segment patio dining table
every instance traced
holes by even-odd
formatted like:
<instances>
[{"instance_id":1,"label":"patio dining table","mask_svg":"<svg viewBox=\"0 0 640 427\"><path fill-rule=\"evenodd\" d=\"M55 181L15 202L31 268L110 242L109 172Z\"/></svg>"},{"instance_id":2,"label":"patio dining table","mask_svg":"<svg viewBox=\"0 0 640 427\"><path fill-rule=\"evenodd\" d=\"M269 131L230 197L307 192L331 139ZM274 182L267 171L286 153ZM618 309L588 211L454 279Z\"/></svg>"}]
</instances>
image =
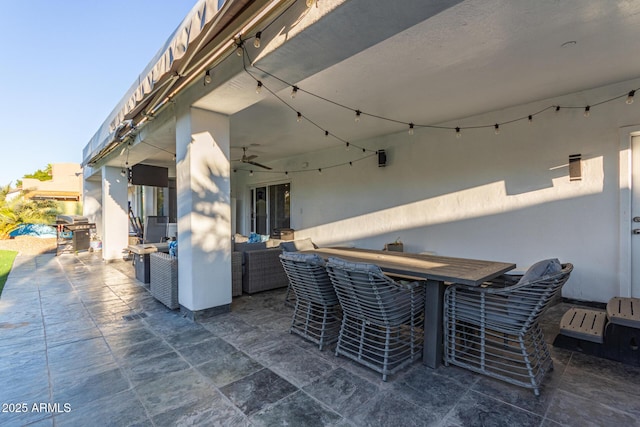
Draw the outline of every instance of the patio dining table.
<instances>
[{"instance_id":1,"label":"patio dining table","mask_svg":"<svg viewBox=\"0 0 640 427\"><path fill-rule=\"evenodd\" d=\"M483 283L515 268L515 264L502 262L439 256L433 255L351 248L330 247L304 251L306 253L314 253L324 258L335 257L355 262L363 262L377 265L387 274L426 280L423 363L432 368L436 368L441 365L443 352L443 301L444 289L447 282L479 286Z\"/></svg>"}]
</instances>

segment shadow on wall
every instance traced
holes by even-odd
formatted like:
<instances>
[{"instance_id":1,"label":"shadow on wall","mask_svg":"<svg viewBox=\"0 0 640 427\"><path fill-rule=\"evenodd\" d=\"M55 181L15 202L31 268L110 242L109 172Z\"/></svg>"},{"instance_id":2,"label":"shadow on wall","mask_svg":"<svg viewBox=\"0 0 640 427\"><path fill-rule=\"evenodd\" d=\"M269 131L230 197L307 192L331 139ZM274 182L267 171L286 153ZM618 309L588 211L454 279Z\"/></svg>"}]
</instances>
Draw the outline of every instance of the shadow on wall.
<instances>
[{"instance_id":1,"label":"shadow on wall","mask_svg":"<svg viewBox=\"0 0 640 427\"><path fill-rule=\"evenodd\" d=\"M185 160L180 162L191 162L190 176L177 176L178 196L178 217L179 241L190 239L193 246L198 247L207 255L209 261L213 261L224 253L230 258L231 216L230 182L229 178L230 168L229 158L220 148L209 133L201 133L194 136Z\"/></svg>"}]
</instances>

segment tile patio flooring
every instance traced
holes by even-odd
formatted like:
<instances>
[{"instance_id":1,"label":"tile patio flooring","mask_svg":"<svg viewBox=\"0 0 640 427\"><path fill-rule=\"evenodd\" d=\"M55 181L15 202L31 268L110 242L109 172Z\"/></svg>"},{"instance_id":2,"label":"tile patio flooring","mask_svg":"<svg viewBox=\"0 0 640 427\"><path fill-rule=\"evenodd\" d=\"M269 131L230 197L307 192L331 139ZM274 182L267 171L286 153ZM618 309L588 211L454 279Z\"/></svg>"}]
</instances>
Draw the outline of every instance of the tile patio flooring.
<instances>
[{"instance_id":1,"label":"tile patio flooring","mask_svg":"<svg viewBox=\"0 0 640 427\"><path fill-rule=\"evenodd\" d=\"M574 425L628 426L640 425L640 369L571 352L553 349L555 366L538 399L530 392L453 367L431 370L418 363L382 383L378 375L343 358L336 358L330 350L321 351L297 336L287 333L291 310L283 306L283 290L235 298L231 312L200 323L192 323L154 300L143 286L135 280L132 264L123 262L105 264L93 254L52 256L18 257L0 301L0 425L71 426L105 425L166 426L182 425L261 426L416 426L420 425L459 426L535 426ZM549 312L544 322L547 339L552 340L567 304L559 304ZM26 404L26 412L16 413L16 404Z\"/></svg>"}]
</instances>

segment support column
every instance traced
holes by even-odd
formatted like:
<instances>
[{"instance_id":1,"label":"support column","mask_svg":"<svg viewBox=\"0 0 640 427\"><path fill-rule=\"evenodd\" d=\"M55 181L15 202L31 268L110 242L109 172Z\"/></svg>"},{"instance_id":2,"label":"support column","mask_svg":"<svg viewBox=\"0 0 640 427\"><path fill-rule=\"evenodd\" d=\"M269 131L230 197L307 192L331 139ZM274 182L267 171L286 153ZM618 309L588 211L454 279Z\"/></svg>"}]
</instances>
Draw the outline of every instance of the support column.
<instances>
[{"instance_id":1,"label":"support column","mask_svg":"<svg viewBox=\"0 0 640 427\"><path fill-rule=\"evenodd\" d=\"M145 217L145 222L147 216L157 216L157 201L155 189L157 187L146 186L142 186L143 196L143 210Z\"/></svg>"},{"instance_id":2,"label":"support column","mask_svg":"<svg viewBox=\"0 0 640 427\"><path fill-rule=\"evenodd\" d=\"M83 184L83 204L82 202L83 211L82 215L88 218L89 222L96 224L96 234L101 240L104 232L103 226L102 201L102 183L99 181L89 181L85 180Z\"/></svg>"},{"instance_id":3,"label":"support column","mask_svg":"<svg viewBox=\"0 0 640 427\"><path fill-rule=\"evenodd\" d=\"M128 245L128 212L127 195L128 183L126 177L121 177L121 168L104 166L102 170L102 214L103 246L102 253L104 261L122 259L123 251Z\"/></svg>"},{"instance_id":4,"label":"support column","mask_svg":"<svg viewBox=\"0 0 640 427\"><path fill-rule=\"evenodd\" d=\"M229 311L232 296L231 275L231 219L230 196L230 143L229 120L227 116L195 108L178 106L176 117L177 185L179 300L182 312L192 319L202 318Z\"/></svg>"}]
</instances>

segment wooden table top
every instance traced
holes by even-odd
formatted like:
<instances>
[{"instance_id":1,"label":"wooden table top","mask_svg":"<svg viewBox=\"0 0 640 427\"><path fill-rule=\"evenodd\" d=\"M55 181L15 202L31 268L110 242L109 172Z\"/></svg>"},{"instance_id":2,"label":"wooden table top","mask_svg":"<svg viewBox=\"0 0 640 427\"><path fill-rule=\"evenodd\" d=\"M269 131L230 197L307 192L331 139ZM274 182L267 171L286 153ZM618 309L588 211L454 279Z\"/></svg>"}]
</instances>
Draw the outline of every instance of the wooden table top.
<instances>
[{"instance_id":1,"label":"wooden table top","mask_svg":"<svg viewBox=\"0 0 640 427\"><path fill-rule=\"evenodd\" d=\"M432 280L451 282L477 286L506 272L515 268L515 264L511 263L421 254L351 248L320 248L303 252L315 253L326 259L331 256L357 262L364 262L377 265L384 271L389 273L421 277Z\"/></svg>"}]
</instances>

